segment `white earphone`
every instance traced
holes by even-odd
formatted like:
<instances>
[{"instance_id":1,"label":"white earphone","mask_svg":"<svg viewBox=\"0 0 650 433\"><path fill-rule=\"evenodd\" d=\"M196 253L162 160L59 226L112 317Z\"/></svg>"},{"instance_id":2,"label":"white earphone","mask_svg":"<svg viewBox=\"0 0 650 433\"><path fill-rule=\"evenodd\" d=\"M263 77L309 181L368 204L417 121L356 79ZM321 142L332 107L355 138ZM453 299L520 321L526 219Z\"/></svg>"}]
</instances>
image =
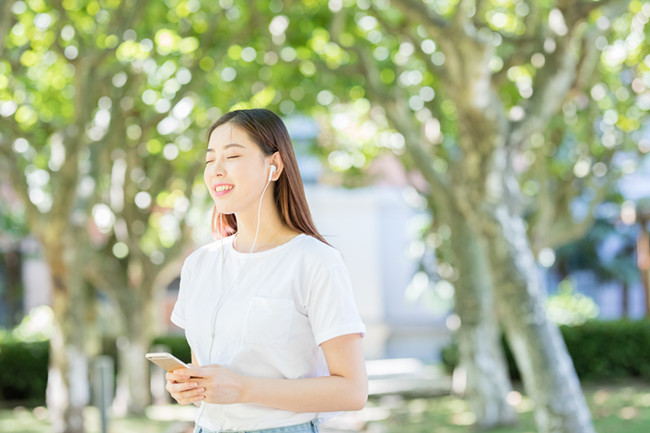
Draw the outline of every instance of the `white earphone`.
<instances>
[{"instance_id":1,"label":"white earphone","mask_svg":"<svg viewBox=\"0 0 650 433\"><path fill-rule=\"evenodd\" d=\"M271 164L270 166L269 183L272 179L272 177L275 172L276 172L277 168L275 165Z\"/></svg>"}]
</instances>

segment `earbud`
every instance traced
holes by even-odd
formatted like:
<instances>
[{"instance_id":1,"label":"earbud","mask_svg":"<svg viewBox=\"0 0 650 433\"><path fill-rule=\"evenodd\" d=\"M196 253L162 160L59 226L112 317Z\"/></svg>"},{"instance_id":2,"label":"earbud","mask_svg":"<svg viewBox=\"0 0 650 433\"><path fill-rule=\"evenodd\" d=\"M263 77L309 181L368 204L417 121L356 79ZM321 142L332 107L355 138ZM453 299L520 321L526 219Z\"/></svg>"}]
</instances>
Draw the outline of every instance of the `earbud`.
<instances>
[{"instance_id":1,"label":"earbud","mask_svg":"<svg viewBox=\"0 0 650 433\"><path fill-rule=\"evenodd\" d=\"M270 166L269 183L272 179L272 177L275 172L276 172L277 168L275 165L271 164Z\"/></svg>"}]
</instances>

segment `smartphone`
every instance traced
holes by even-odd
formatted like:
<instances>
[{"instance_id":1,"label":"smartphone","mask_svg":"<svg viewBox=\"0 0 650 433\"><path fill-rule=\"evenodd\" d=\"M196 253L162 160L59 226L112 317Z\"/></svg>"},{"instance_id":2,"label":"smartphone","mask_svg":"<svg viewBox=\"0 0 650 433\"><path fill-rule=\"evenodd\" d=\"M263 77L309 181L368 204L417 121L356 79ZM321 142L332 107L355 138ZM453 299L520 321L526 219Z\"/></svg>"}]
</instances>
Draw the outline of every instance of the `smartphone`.
<instances>
[{"instance_id":1,"label":"smartphone","mask_svg":"<svg viewBox=\"0 0 650 433\"><path fill-rule=\"evenodd\" d=\"M169 372L181 368L189 368L188 365L171 354L164 352L159 353L147 353L145 356L147 359Z\"/></svg>"}]
</instances>

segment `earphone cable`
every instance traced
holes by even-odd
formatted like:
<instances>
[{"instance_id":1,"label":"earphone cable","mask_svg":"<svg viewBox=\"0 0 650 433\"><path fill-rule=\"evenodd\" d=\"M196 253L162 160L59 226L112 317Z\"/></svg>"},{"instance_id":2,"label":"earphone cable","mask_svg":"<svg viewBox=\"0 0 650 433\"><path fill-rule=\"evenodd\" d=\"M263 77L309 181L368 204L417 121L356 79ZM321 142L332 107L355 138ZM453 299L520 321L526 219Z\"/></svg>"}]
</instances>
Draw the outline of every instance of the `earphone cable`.
<instances>
[{"instance_id":1,"label":"earphone cable","mask_svg":"<svg viewBox=\"0 0 650 433\"><path fill-rule=\"evenodd\" d=\"M210 346L208 354L208 363L210 363L215 338L216 316L219 310L226 299L230 297L233 293L244 265L250 258L254 249L259 233L261 218L261 208L264 195L271 181L271 175L268 180L261 195L258 208L257 226L255 236L250 250L246 257L245 261L238 270L230 289L226 294L224 290L223 295L219 298L210 318L211 331ZM220 224L219 231L221 238L221 252L220 287L223 291L223 285L224 265L225 261L223 233L222 213L219 213L219 222ZM196 424L198 425L207 405L205 401L201 402L200 412L196 420Z\"/></svg>"}]
</instances>

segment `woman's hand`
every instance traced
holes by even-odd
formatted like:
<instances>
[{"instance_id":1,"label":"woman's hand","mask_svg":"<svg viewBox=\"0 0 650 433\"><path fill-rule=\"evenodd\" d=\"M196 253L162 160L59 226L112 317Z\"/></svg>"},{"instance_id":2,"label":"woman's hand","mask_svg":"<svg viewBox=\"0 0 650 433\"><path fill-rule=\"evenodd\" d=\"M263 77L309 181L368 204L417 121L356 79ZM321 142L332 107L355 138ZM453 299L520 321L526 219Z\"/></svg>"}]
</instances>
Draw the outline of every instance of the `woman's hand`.
<instances>
[{"instance_id":1,"label":"woman's hand","mask_svg":"<svg viewBox=\"0 0 650 433\"><path fill-rule=\"evenodd\" d=\"M182 405L193 404L198 405L201 401L205 399L205 388L201 387L197 382L193 372L194 368L188 369L180 369L166 373L166 377L167 383L165 388L178 403Z\"/></svg>"},{"instance_id":2,"label":"woman's hand","mask_svg":"<svg viewBox=\"0 0 650 433\"><path fill-rule=\"evenodd\" d=\"M199 389L203 389L202 395L204 395L206 403L221 404L231 404L244 402L247 379L245 376L240 375L225 367L215 364L197 368L191 369L192 382L196 383Z\"/></svg>"}]
</instances>

